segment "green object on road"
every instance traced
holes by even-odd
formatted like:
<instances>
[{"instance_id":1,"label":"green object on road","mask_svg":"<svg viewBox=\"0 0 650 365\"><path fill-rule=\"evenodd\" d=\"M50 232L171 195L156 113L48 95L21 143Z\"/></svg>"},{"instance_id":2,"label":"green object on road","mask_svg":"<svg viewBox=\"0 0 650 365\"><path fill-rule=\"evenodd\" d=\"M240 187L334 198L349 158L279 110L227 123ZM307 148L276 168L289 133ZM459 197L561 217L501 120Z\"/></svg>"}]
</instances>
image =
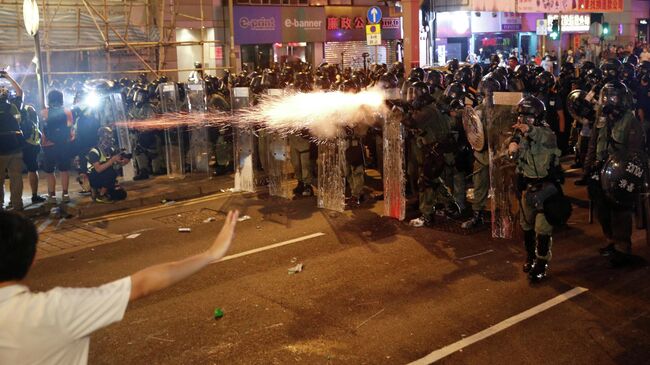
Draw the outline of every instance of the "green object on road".
<instances>
[{"instance_id":1,"label":"green object on road","mask_svg":"<svg viewBox=\"0 0 650 365\"><path fill-rule=\"evenodd\" d=\"M224 314L221 308L216 308L214 311L214 318L217 319L223 317Z\"/></svg>"}]
</instances>

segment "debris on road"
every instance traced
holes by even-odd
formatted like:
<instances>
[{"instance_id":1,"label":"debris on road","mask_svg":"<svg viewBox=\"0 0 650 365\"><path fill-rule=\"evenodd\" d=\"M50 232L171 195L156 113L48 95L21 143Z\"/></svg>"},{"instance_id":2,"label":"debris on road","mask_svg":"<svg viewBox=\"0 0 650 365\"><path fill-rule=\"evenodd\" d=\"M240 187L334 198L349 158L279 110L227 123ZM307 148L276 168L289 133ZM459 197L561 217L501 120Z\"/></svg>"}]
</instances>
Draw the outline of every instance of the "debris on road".
<instances>
[{"instance_id":1,"label":"debris on road","mask_svg":"<svg viewBox=\"0 0 650 365\"><path fill-rule=\"evenodd\" d=\"M206 218L204 221L203 219L203 223L207 223L211 222L216 221L216 218L214 217L210 217Z\"/></svg>"},{"instance_id":2,"label":"debris on road","mask_svg":"<svg viewBox=\"0 0 650 365\"><path fill-rule=\"evenodd\" d=\"M191 228L178 228L178 232L187 232L185 233L191 232Z\"/></svg>"},{"instance_id":3,"label":"debris on road","mask_svg":"<svg viewBox=\"0 0 650 365\"><path fill-rule=\"evenodd\" d=\"M367 319L357 326L356 329L358 329L365 324L380 314L386 309L384 308L382 309Z\"/></svg>"},{"instance_id":4,"label":"debris on road","mask_svg":"<svg viewBox=\"0 0 650 365\"><path fill-rule=\"evenodd\" d=\"M295 266L288 269L288 274L290 275L295 274L301 272L303 268L303 264L301 263L300 263Z\"/></svg>"},{"instance_id":5,"label":"debris on road","mask_svg":"<svg viewBox=\"0 0 650 365\"><path fill-rule=\"evenodd\" d=\"M169 201L165 199L161 200L161 203L167 206L173 205L176 204L176 201L172 200Z\"/></svg>"},{"instance_id":6,"label":"debris on road","mask_svg":"<svg viewBox=\"0 0 650 365\"><path fill-rule=\"evenodd\" d=\"M245 220L249 220L252 218L248 215L244 215L238 218L238 222L247 221Z\"/></svg>"},{"instance_id":7,"label":"debris on road","mask_svg":"<svg viewBox=\"0 0 650 365\"><path fill-rule=\"evenodd\" d=\"M127 236L126 235L126 239L134 239L138 237L139 235L140 237L140 233L133 233L135 234L131 234Z\"/></svg>"},{"instance_id":8,"label":"debris on road","mask_svg":"<svg viewBox=\"0 0 650 365\"><path fill-rule=\"evenodd\" d=\"M226 189L220 189L221 194L222 193L229 192L233 192L235 191L234 188L230 188Z\"/></svg>"},{"instance_id":9,"label":"debris on road","mask_svg":"<svg viewBox=\"0 0 650 365\"><path fill-rule=\"evenodd\" d=\"M222 318L224 314L223 310L220 308L215 308L214 313L214 318L217 319Z\"/></svg>"}]
</instances>

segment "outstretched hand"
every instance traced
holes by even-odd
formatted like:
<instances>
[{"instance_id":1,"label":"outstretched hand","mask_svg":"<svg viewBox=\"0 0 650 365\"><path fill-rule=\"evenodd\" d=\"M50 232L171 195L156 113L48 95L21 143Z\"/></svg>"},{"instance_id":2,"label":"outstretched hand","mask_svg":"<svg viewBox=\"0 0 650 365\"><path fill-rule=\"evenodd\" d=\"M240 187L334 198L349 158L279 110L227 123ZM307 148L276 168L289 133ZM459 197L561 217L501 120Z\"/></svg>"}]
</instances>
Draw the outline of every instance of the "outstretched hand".
<instances>
[{"instance_id":1,"label":"outstretched hand","mask_svg":"<svg viewBox=\"0 0 650 365\"><path fill-rule=\"evenodd\" d=\"M229 211L222 228L212 245L206 252L209 256L213 262L220 260L224 256L228 250L233 240L235 228L238 221L239 213L236 209L235 211Z\"/></svg>"}]
</instances>

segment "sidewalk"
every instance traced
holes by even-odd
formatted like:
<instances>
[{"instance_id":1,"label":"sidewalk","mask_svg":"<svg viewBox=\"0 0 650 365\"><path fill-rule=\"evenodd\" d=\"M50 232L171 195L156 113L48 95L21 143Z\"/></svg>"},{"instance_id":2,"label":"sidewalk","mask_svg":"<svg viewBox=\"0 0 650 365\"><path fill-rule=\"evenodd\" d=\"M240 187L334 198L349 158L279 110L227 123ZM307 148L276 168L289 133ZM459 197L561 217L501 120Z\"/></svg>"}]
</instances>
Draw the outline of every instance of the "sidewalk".
<instances>
[{"instance_id":1,"label":"sidewalk","mask_svg":"<svg viewBox=\"0 0 650 365\"><path fill-rule=\"evenodd\" d=\"M81 188L76 179L76 173L71 173L69 191L72 201L67 204L60 204L61 189L57 178L57 193L58 205L66 215L71 215L80 218L94 217L112 212L157 204L164 200L168 201L188 199L219 192L223 190L231 189L234 185L234 175L217 176L210 179L204 175L188 175L184 178L171 179L166 176L156 176L146 180L125 182L121 183L128 195L126 200L109 204L93 202L90 196L79 195ZM31 204L31 193L26 173L23 179L23 202L25 209L25 214L30 217L36 217L50 214L51 210L57 206L45 203ZM45 174L41 173L39 181L39 195L46 195L47 185L45 178ZM8 179L5 179L5 195L4 207L8 204L10 199Z\"/></svg>"}]
</instances>

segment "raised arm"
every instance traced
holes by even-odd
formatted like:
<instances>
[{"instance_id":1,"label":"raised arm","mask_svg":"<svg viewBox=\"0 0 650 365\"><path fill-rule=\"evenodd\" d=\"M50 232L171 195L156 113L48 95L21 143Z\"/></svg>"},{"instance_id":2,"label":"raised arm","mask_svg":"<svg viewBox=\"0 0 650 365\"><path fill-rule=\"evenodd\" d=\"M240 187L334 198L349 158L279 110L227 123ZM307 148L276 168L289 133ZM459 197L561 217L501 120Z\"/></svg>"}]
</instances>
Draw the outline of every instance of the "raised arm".
<instances>
[{"instance_id":1,"label":"raised arm","mask_svg":"<svg viewBox=\"0 0 650 365\"><path fill-rule=\"evenodd\" d=\"M192 275L211 263L220 260L228 250L234 237L234 232L237 221L239 215L238 211L230 211L227 216L223 227L210 248L204 252L178 261L151 266L135 273L131 277L131 293L129 301L133 301L140 298L168 287Z\"/></svg>"}]
</instances>

